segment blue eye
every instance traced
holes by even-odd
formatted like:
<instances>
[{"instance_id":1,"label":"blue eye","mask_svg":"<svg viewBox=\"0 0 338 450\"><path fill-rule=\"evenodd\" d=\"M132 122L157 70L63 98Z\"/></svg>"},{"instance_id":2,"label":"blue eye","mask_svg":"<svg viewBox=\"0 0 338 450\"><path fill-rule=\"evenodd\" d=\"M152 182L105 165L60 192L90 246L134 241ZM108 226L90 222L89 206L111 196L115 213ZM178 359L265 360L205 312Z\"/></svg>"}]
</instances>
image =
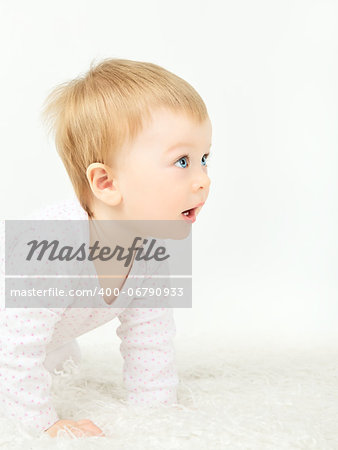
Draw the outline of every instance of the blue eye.
<instances>
[{"instance_id":1,"label":"blue eye","mask_svg":"<svg viewBox=\"0 0 338 450\"><path fill-rule=\"evenodd\" d=\"M184 156L180 158L175 164L176 166L176 164L181 162L182 161L186 160L188 157L186 156ZM184 165L183 168L187 167L187 165ZM180 167L182 167L181 165Z\"/></svg>"},{"instance_id":2,"label":"blue eye","mask_svg":"<svg viewBox=\"0 0 338 450\"><path fill-rule=\"evenodd\" d=\"M188 155L184 155L186 156L182 156L177 162L176 160L175 166L177 163L181 163L183 161L189 160L189 159ZM206 161L209 155L210 154L204 154L202 158L202 164L205 168L206 164ZM187 162L183 163L183 166L181 165L178 167L185 168L187 167Z\"/></svg>"},{"instance_id":3,"label":"blue eye","mask_svg":"<svg viewBox=\"0 0 338 450\"><path fill-rule=\"evenodd\" d=\"M205 164L202 165L206 166L206 161L208 157L208 154L204 154L206 155L203 155L202 159L202 163L204 158L204 160Z\"/></svg>"}]
</instances>

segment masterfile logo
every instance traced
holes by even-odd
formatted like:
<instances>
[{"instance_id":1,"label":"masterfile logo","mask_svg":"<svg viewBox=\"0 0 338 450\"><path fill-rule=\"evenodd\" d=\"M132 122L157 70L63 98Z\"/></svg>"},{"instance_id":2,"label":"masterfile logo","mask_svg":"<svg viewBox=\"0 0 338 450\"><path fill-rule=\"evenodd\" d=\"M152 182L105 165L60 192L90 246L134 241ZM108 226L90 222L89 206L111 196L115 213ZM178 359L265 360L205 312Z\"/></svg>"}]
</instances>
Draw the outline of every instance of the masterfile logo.
<instances>
[{"instance_id":1,"label":"masterfile logo","mask_svg":"<svg viewBox=\"0 0 338 450\"><path fill-rule=\"evenodd\" d=\"M94 221L72 220L68 221L30 220L6 220L5 225L5 279L6 307L63 307L70 304L74 307L190 307L192 302L191 295L192 287L191 232L187 233L186 225L182 228L182 221Z\"/></svg>"}]
</instances>

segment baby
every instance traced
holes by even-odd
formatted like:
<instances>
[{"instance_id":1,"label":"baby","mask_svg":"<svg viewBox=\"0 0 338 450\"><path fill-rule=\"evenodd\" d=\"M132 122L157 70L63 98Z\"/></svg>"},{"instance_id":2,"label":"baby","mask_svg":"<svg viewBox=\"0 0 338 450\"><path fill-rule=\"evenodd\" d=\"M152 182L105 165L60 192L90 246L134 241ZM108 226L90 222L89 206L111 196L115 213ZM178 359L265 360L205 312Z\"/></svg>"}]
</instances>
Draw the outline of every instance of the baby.
<instances>
[{"instance_id":1,"label":"baby","mask_svg":"<svg viewBox=\"0 0 338 450\"><path fill-rule=\"evenodd\" d=\"M76 196L68 201L48 206L29 218L56 220L84 220L91 224L99 220L182 220L192 225L208 196L210 183L207 171L207 161L211 144L211 125L205 104L194 88L181 78L155 64L121 59L107 59L94 66L83 76L56 87L47 98L43 114L55 136L56 147L71 180ZM87 419L76 421L59 417L51 401L51 371L62 368L64 361L70 357L77 363L81 361L81 353L75 338L117 317L121 323L116 332L121 340L120 350L124 361L123 375L128 403L136 405L176 404L178 379L174 361L173 339L176 332L172 308L126 307L122 292L116 297L104 296L106 307L73 308L71 303L58 308L2 308L0 330L0 368L1 390L0 405L3 415L20 423L30 432L39 433L46 432L53 437L64 427L74 427L74 434L83 433L88 436L104 435L99 427ZM143 265L134 258L128 267L118 266L123 281L100 278L99 287L127 287L135 273L152 273L152 264ZM142 287L150 286L151 278L144 278ZM0 238L4 243L4 227ZM4 274L4 257L1 270Z\"/></svg>"}]
</instances>

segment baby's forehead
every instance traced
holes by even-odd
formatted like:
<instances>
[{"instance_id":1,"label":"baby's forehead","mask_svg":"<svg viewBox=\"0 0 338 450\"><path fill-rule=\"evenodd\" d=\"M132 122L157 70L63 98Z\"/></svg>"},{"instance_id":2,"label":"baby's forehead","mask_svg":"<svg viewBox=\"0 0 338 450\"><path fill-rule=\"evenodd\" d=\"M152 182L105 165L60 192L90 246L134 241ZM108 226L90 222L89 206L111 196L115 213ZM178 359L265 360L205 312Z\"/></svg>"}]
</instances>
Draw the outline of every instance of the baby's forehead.
<instances>
[{"instance_id":1,"label":"baby's forehead","mask_svg":"<svg viewBox=\"0 0 338 450\"><path fill-rule=\"evenodd\" d=\"M146 157L146 155L160 155L164 157L173 155L181 149L200 149L202 153L209 150L211 143L211 123L209 117L201 121L197 120L188 114L180 111L172 111L167 108L163 108L152 111L151 116L146 116L139 131L134 138L127 137L122 148L119 150L119 157L123 167L127 161L128 164L131 158L138 156Z\"/></svg>"},{"instance_id":2,"label":"baby's forehead","mask_svg":"<svg viewBox=\"0 0 338 450\"><path fill-rule=\"evenodd\" d=\"M166 141L168 148L179 145L184 145L193 146L197 143L202 141L208 143L211 139L211 123L209 117L208 117L201 121L184 112L178 111L173 111L166 109L162 109L152 113L151 119L145 123L138 137L138 141Z\"/></svg>"}]
</instances>

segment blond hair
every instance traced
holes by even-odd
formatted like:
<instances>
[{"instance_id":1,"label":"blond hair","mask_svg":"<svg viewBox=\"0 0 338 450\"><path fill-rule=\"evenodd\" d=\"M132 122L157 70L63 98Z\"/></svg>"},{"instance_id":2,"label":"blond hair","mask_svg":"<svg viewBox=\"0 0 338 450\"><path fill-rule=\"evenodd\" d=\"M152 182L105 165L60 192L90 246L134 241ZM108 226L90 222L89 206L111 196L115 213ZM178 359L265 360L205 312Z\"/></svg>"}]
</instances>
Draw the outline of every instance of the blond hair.
<instances>
[{"instance_id":1,"label":"blond hair","mask_svg":"<svg viewBox=\"0 0 338 450\"><path fill-rule=\"evenodd\" d=\"M91 219L94 215L89 206L91 190L86 174L87 167L94 162L108 164L126 142L132 141L144 127L145 121L151 119L151 109L158 107L167 107L173 111L185 113L200 123L208 117L207 109L201 97L188 82L156 64L123 59L111 58L102 60L98 65L91 63L89 71L83 75L59 85L52 90L43 104L42 119L47 125L48 133L53 132L56 148L64 164L80 203Z\"/></svg>"}]
</instances>

